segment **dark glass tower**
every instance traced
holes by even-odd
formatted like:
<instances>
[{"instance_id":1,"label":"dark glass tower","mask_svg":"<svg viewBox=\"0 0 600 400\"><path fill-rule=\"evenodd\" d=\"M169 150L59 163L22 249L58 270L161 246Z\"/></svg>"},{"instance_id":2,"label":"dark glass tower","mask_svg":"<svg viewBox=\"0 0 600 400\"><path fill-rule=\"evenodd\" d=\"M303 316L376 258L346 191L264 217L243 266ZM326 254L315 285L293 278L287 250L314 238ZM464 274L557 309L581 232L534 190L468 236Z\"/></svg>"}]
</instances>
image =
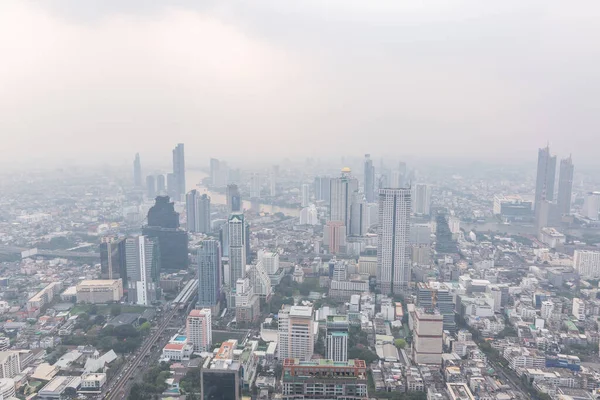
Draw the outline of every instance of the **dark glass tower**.
<instances>
[{"instance_id":1,"label":"dark glass tower","mask_svg":"<svg viewBox=\"0 0 600 400\"><path fill-rule=\"evenodd\" d=\"M439 213L436 217L436 244L435 248L436 252L444 254L457 253L458 250L456 242L453 240L451 231L450 230L447 217L444 213Z\"/></svg>"},{"instance_id":2,"label":"dark glass tower","mask_svg":"<svg viewBox=\"0 0 600 400\"><path fill-rule=\"evenodd\" d=\"M127 287L126 257L125 242L125 238L104 237L100 245L101 275L100 274L101 279L122 279L123 283L123 288Z\"/></svg>"},{"instance_id":3,"label":"dark glass tower","mask_svg":"<svg viewBox=\"0 0 600 400\"><path fill-rule=\"evenodd\" d=\"M226 190L226 202L228 209L228 213L230 214L234 212L242 212L242 200L240 192L238 186L234 184L228 184Z\"/></svg>"}]
</instances>

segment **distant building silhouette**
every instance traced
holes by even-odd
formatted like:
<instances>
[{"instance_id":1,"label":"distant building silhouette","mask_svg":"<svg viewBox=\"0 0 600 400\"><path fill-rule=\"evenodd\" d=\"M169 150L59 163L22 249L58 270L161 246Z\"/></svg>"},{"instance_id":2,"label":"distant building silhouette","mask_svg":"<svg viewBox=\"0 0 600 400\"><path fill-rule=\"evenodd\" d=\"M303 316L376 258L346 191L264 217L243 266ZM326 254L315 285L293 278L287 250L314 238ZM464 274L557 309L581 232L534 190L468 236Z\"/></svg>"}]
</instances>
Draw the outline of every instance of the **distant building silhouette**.
<instances>
[{"instance_id":1,"label":"distant building silhouette","mask_svg":"<svg viewBox=\"0 0 600 400\"><path fill-rule=\"evenodd\" d=\"M139 153L136 153L135 158L133 164L134 174L133 172L134 180L134 185L139 188L143 187L142 180L141 162Z\"/></svg>"},{"instance_id":2,"label":"distant building silhouette","mask_svg":"<svg viewBox=\"0 0 600 400\"><path fill-rule=\"evenodd\" d=\"M175 177L175 195L174 200L181 201L184 197L186 192L185 177L185 166L184 147L184 143L179 143L173 150L173 174Z\"/></svg>"},{"instance_id":3,"label":"distant building silhouette","mask_svg":"<svg viewBox=\"0 0 600 400\"><path fill-rule=\"evenodd\" d=\"M101 271L100 276L101 279L121 279L123 283L123 289L127 288L126 254L125 239L123 238L109 237L103 237L100 246Z\"/></svg>"},{"instance_id":4,"label":"distant building silhouette","mask_svg":"<svg viewBox=\"0 0 600 400\"><path fill-rule=\"evenodd\" d=\"M154 176L150 175L146 177L146 194L148 199L150 199L155 198L157 193L156 186L156 181Z\"/></svg>"},{"instance_id":5,"label":"distant building silhouette","mask_svg":"<svg viewBox=\"0 0 600 400\"><path fill-rule=\"evenodd\" d=\"M571 210L571 204L573 181L574 165L573 165L571 156L568 158L561 160L560 165L559 174L558 191L557 202L558 212L562 215L569 215Z\"/></svg>"},{"instance_id":6,"label":"distant building silhouette","mask_svg":"<svg viewBox=\"0 0 600 400\"><path fill-rule=\"evenodd\" d=\"M196 189L189 191L186 197L186 210L187 228L188 232L201 233L210 233L210 198L205 194L201 195Z\"/></svg>"},{"instance_id":7,"label":"distant building silhouette","mask_svg":"<svg viewBox=\"0 0 600 400\"><path fill-rule=\"evenodd\" d=\"M369 204L375 201L375 170L373 166L373 162L370 157L370 154L365 154L364 167L364 192L366 200Z\"/></svg>"},{"instance_id":8,"label":"distant building silhouette","mask_svg":"<svg viewBox=\"0 0 600 400\"><path fill-rule=\"evenodd\" d=\"M240 192L238 186L234 184L228 184L226 190L226 202L229 214L242 211L242 200Z\"/></svg>"},{"instance_id":9,"label":"distant building silhouette","mask_svg":"<svg viewBox=\"0 0 600 400\"><path fill-rule=\"evenodd\" d=\"M160 174L156 176L156 195L165 195L167 194L166 189L165 176L162 174Z\"/></svg>"},{"instance_id":10,"label":"distant building silhouette","mask_svg":"<svg viewBox=\"0 0 600 400\"><path fill-rule=\"evenodd\" d=\"M148 213L148 224L142 228L143 235L158 239L158 243L160 248L161 266L164 270L177 270L186 269L188 265L188 240L187 233L179 228L179 214L174 209L174 203L169 201L169 196L157 196L155 205L151 207Z\"/></svg>"},{"instance_id":11,"label":"distant building silhouette","mask_svg":"<svg viewBox=\"0 0 600 400\"><path fill-rule=\"evenodd\" d=\"M448 218L446 214L439 212L436 217L436 244L435 248L436 252L444 254L458 253L458 249L456 241L453 240L452 233L449 227Z\"/></svg>"},{"instance_id":12,"label":"distant building silhouette","mask_svg":"<svg viewBox=\"0 0 600 400\"><path fill-rule=\"evenodd\" d=\"M556 170L556 156L551 156L549 147L539 149L538 154L538 160L536 181L535 200L535 207L537 208L538 203L544 200L553 201L554 197L554 186Z\"/></svg>"}]
</instances>

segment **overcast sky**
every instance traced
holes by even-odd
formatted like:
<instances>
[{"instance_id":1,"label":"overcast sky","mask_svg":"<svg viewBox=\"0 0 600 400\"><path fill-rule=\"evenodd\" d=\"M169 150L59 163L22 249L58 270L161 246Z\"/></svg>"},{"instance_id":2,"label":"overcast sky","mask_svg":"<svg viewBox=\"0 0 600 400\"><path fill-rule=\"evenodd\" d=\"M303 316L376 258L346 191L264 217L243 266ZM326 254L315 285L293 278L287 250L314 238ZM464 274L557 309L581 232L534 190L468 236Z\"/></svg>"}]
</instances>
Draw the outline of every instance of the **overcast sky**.
<instances>
[{"instance_id":1,"label":"overcast sky","mask_svg":"<svg viewBox=\"0 0 600 400\"><path fill-rule=\"evenodd\" d=\"M574 2L541 0L467 1L463 0L401 1L304 0L292 1L170 1L168 6L145 0L47 0L41 1L1 0L0 9L0 163L69 159L96 162L130 162L137 151L146 162L169 162L173 145L184 141L188 160L204 160L212 156L229 160L275 162L284 157L327 157L351 155L444 157L536 162L537 149L548 141L559 157L572 153L576 164L600 164L600 45L600 3L596 0Z\"/></svg>"}]
</instances>

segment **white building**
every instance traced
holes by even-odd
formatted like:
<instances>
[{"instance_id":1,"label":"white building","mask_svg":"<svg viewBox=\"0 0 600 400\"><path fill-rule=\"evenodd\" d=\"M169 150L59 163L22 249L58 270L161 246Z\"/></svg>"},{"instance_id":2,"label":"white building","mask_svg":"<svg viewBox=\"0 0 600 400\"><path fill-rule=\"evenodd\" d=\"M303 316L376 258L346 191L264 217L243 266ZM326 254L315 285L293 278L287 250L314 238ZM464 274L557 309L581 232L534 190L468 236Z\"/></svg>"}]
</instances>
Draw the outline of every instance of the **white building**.
<instances>
[{"instance_id":1,"label":"white building","mask_svg":"<svg viewBox=\"0 0 600 400\"><path fill-rule=\"evenodd\" d=\"M257 258L262 262L267 274L272 275L276 274L279 269L279 253L275 252L268 252L263 250L259 250Z\"/></svg>"},{"instance_id":2,"label":"white building","mask_svg":"<svg viewBox=\"0 0 600 400\"><path fill-rule=\"evenodd\" d=\"M546 320L550 319L554 311L554 303L551 301L547 300L542 302L541 307L541 317L545 320Z\"/></svg>"},{"instance_id":3,"label":"white building","mask_svg":"<svg viewBox=\"0 0 600 400\"><path fill-rule=\"evenodd\" d=\"M91 373L89 374L84 374L81 379L81 384L80 388L79 393L102 393L102 388L106 382L107 378L106 373Z\"/></svg>"},{"instance_id":4,"label":"white building","mask_svg":"<svg viewBox=\"0 0 600 400\"><path fill-rule=\"evenodd\" d=\"M572 309L572 315L576 317L579 321L585 321L586 316L585 309L585 303L582 299L578 298L574 298L573 300Z\"/></svg>"},{"instance_id":5,"label":"white building","mask_svg":"<svg viewBox=\"0 0 600 400\"><path fill-rule=\"evenodd\" d=\"M411 199L410 189L381 189L379 193L379 214L378 243L377 255L378 259L377 274L377 283L383 294L398 293L406 289L410 281L410 251L409 247L410 225Z\"/></svg>"},{"instance_id":6,"label":"white building","mask_svg":"<svg viewBox=\"0 0 600 400\"><path fill-rule=\"evenodd\" d=\"M13 379L9 378L4 378L0 379L0 399L8 400L15 397L16 393L15 385L15 381Z\"/></svg>"},{"instance_id":7,"label":"white building","mask_svg":"<svg viewBox=\"0 0 600 400\"><path fill-rule=\"evenodd\" d=\"M581 277L585 279L594 278L600 278L600 252L596 251L582 250L575 250L574 254L573 265L575 270Z\"/></svg>"},{"instance_id":8,"label":"white building","mask_svg":"<svg viewBox=\"0 0 600 400\"><path fill-rule=\"evenodd\" d=\"M310 189L309 184L302 184L301 189L301 207L308 207L308 206L310 202Z\"/></svg>"},{"instance_id":9,"label":"white building","mask_svg":"<svg viewBox=\"0 0 600 400\"><path fill-rule=\"evenodd\" d=\"M564 234L561 233L554 228L545 227L540 230L540 240L551 248L555 248L561 244L564 244L566 239Z\"/></svg>"},{"instance_id":10,"label":"white building","mask_svg":"<svg viewBox=\"0 0 600 400\"><path fill-rule=\"evenodd\" d=\"M186 321L186 334L188 343L193 344L194 351L199 352L210 351L211 343L212 343L211 310L207 308L199 310L192 310L189 314Z\"/></svg>"},{"instance_id":11,"label":"white building","mask_svg":"<svg viewBox=\"0 0 600 400\"><path fill-rule=\"evenodd\" d=\"M315 205L313 204L308 206L301 209L299 220L299 225L319 225L318 212Z\"/></svg>"},{"instance_id":12,"label":"white building","mask_svg":"<svg viewBox=\"0 0 600 400\"><path fill-rule=\"evenodd\" d=\"M251 283L254 289L254 293L259 296L263 298L269 298L272 293L272 287L270 278L265 268L264 261L260 258L257 263L250 268L249 274L251 279Z\"/></svg>"},{"instance_id":13,"label":"white building","mask_svg":"<svg viewBox=\"0 0 600 400\"><path fill-rule=\"evenodd\" d=\"M279 359L292 358L297 358L304 361L311 360L314 350L313 308L309 306L294 306L284 305L278 314L279 319L278 336L279 350L278 348Z\"/></svg>"},{"instance_id":14,"label":"white building","mask_svg":"<svg viewBox=\"0 0 600 400\"><path fill-rule=\"evenodd\" d=\"M160 269L159 264L158 240L145 236L126 238L126 264L128 280L128 301L147 306L151 305L156 299Z\"/></svg>"},{"instance_id":15,"label":"white building","mask_svg":"<svg viewBox=\"0 0 600 400\"><path fill-rule=\"evenodd\" d=\"M246 226L243 213L233 213L230 217L228 223L229 253L229 282L226 282L230 292L230 296L228 300L228 306L235 309L235 291L237 280L242 278L245 276L246 268Z\"/></svg>"},{"instance_id":16,"label":"white building","mask_svg":"<svg viewBox=\"0 0 600 400\"><path fill-rule=\"evenodd\" d=\"M327 329L326 334L327 358L336 362L346 362L348 359L348 333L349 325L347 316L334 316L332 315L327 317L326 324Z\"/></svg>"},{"instance_id":17,"label":"white building","mask_svg":"<svg viewBox=\"0 0 600 400\"><path fill-rule=\"evenodd\" d=\"M38 309L38 310L53 299L54 296L58 295L62 287L62 282L53 282L48 284L45 288L41 290L28 300L27 305L27 310L30 311Z\"/></svg>"},{"instance_id":18,"label":"white building","mask_svg":"<svg viewBox=\"0 0 600 400\"><path fill-rule=\"evenodd\" d=\"M431 187L426 184L417 184L413 186L413 201L412 205L414 214L419 215L430 215L431 191Z\"/></svg>"},{"instance_id":19,"label":"white building","mask_svg":"<svg viewBox=\"0 0 600 400\"><path fill-rule=\"evenodd\" d=\"M76 286L77 296L77 302L98 303L119 302L123 296L123 288L121 279L108 279L106 280L86 280L82 281Z\"/></svg>"},{"instance_id":20,"label":"white building","mask_svg":"<svg viewBox=\"0 0 600 400\"><path fill-rule=\"evenodd\" d=\"M353 195L359 188L359 184L357 179L351 176L351 170L347 167L342 169L342 173L341 177L331 179L330 184L330 198L329 221L341 221L346 228L350 227L350 208Z\"/></svg>"},{"instance_id":21,"label":"white building","mask_svg":"<svg viewBox=\"0 0 600 400\"><path fill-rule=\"evenodd\" d=\"M194 346L190 343L169 343L165 345L162 351L162 356L164 359L168 359L172 361L180 361L189 360L194 350Z\"/></svg>"},{"instance_id":22,"label":"white building","mask_svg":"<svg viewBox=\"0 0 600 400\"><path fill-rule=\"evenodd\" d=\"M20 364L19 353L16 351L2 351L0 354L0 378L13 378L21 372L21 368Z\"/></svg>"},{"instance_id":23,"label":"white building","mask_svg":"<svg viewBox=\"0 0 600 400\"><path fill-rule=\"evenodd\" d=\"M586 194L584 201L582 212L582 215L590 219L595 221L599 219L600 205L600 192L591 192Z\"/></svg>"}]
</instances>

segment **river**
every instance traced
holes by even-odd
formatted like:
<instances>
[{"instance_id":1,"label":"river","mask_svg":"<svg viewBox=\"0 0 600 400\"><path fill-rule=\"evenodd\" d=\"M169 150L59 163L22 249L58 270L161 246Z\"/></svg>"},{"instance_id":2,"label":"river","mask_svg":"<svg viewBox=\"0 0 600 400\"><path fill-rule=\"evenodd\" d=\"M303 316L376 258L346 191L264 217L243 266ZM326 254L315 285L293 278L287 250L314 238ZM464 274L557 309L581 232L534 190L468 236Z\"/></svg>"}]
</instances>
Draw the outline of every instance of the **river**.
<instances>
[{"instance_id":1,"label":"river","mask_svg":"<svg viewBox=\"0 0 600 400\"><path fill-rule=\"evenodd\" d=\"M225 205L226 203L226 197L224 194L212 191L201 184L202 180L208 176L205 172L198 170L186 170L186 190L188 191L196 188L200 193L204 194L206 193L211 199L211 203ZM280 212L287 216L295 217L299 217L300 213L300 209L297 208L281 207L269 204L259 203L259 208L261 212L272 214ZM246 210L251 209L251 202L247 200L243 200L243 208Z\"/></svg>"}]
</instances>

